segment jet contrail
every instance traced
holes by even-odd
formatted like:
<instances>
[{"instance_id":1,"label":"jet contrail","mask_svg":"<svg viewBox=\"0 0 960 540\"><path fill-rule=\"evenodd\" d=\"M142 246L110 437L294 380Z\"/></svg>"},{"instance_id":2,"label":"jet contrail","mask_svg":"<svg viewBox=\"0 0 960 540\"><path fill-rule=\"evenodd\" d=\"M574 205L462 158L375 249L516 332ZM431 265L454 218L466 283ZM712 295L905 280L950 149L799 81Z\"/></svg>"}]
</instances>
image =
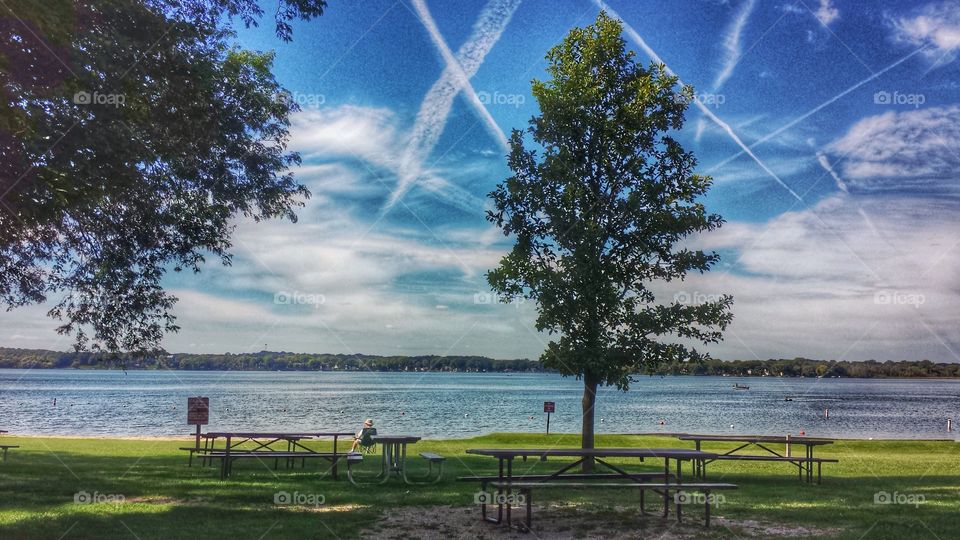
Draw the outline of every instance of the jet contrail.
<instances>
[{"instance_id":1,"label":"jet contrail","mask_svg":"<svg viewBox=\"0 0 960 540\"><path fill-rule=\"evenodd\" d=\"M798 200L804 200L751 151L749 147L744 143L728 124L722 121L699 100L693 100L693 104L706 116L716 124L741 148L742 152L748 155L770 176L782 187ZM602 0L592 0L598 7L621 21L629 37L656 63L664 65L668 74L676 75L657 54L653 49L649 47L639 34ZM684 84L678 75L678 81L682 86Z\"/></svg>"},{"instance_id":2,"label":"jet contrail","mask_svg":"<svg viewBox=\"0 0 960 540\"><path fill-rule=\"evenodd\" d=\"M850 87L837 95L771 133L759 139L751 144L750 149L764 143L787 130L857 89L911 58L926 48L922 47L902 58L880 71L873 74ZM711 168L708 173L712 172L736 159L745 153L750 153L745 147L742 151L719 163Z\"/></svg>"},{"instance_id":3,"label":"jet contrail","mask_svg":"<svg viewBox=\"0 0 960 540\"><path fill-rule=\"evenodd\" d=\"M486 55L499 39L521 0L490 0L481 13L470 37L459 49L454 62L449 61L441 76L429 90L422 103L409 139L400 159L397 185L381 211L386 211L399 201L422 173L423 163L437 144L451 110L454 98L464 89L462 81L471 77L477 72Z\"/></svg>"},{"instance_id":4,"label":"jet contrail","mask_svg":"<svg viewBox=\"0 0 960 540\"><path fill-rule=\"evenodd\" d=\"M468 77L448 46L439 30L426 5L425 0L413 0L413 4L431 38L443 57L447 67L453 71L454 76L459 84L463 93L476 112L485 123L489 133L498 141L505 152L509 152L510 148L506 136L489 113L484 105L480 100Z\"/></svg>"}]
</instances>

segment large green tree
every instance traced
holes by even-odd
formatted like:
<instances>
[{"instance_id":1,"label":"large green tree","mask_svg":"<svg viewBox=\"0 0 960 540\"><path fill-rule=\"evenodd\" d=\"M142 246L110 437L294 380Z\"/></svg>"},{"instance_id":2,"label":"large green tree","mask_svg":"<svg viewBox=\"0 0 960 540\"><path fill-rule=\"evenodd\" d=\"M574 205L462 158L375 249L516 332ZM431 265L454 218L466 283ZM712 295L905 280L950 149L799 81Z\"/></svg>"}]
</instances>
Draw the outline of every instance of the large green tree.
<instances>
[{"instance_id":1,"label":"large green tree","mask_svg":"<svg viewBox=\"0 0 960 540\"><path fill-rule=\"evenodd\" d=\"M257 219L295 216L293 210L309 194L288 171L300 158L286 149L290 114L296 107L271 74L272 54L237 49L229 21L237 17L247 25L256 24L263 12L255 0L7 0L0 9L0 97L0 300L10 308L51 301L50 315L62 321L61 332L74 335L77 346L112 350L141 350L156 347L165 332L177 329L170 311L176 299L162 288L162 278L169 269L198 271L207 255L229 263L231 219L240 216ZM277 0L276 33L283 40L291 39L291 21L321 15L324 0Z\"/></svg>"},{"instance_id":2,"label":"large green tree","mask_svg":"<svg viewBox=\"0 0 960 540\"><path fill-rule=\"evenodd\" d=\"M651 282L681 280L689 271L705 272L718 261L719 255L683 247L688 235L716 229L723 223L720 216L707 213L699 198L707 192L712 179L695 173L696 160L670 134L682 126L686 107L693 95L690 87L675 90L679 81L658 64L644 69L625 48L621 24L602 12L594 25L574 29L547 54L549 81L533 80L532 91L541 109L524 132L513 130L509 165L514 174L491 193L495 208L487 218L517 240L512 249L488 275L488 281L505 302L520 295L535 301L539 312L535 327L556 336L540 358L544 365L583 380L582 447L594 448L594 410L598 387L608 384L627 391L631 376L675 360L703 360L709 356L688 344L716 342L731 319L729 295L697 305L657 301Z\"/></svg>"}]
</instances>

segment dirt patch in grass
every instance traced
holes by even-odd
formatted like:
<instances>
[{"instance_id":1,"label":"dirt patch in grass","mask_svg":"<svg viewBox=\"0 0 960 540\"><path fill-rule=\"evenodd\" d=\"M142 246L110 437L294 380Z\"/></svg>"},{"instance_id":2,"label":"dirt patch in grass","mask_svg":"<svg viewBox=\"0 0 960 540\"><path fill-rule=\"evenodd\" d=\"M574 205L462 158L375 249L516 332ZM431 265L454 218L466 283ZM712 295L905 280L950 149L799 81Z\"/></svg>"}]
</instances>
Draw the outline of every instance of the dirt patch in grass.
<instances>
[{"instance_id":1,"label":"dirt patch in grass","mask_svg":"<svg viewBox=\"0 0 960 540\"><path fill-rule=\"evenodd\" d=\"M840 529L827 529L748 520L734 520L717 517L711 520L711 528L704 528L699 513L686 516L683 524L678 524L674 518L664 519L658 514L637 515L617 509L607 511L591 512L575 505L554 505L535 510L531 535L480 521L479 508L456 506L400 507L387 509L378 521L359 535L365 539L426 539L430 540L453 539L489 539L534 540L538 538L565 540L601 538L605 540L645 538L672 540L703 538L781 538L830 537L840 534ZM523 519L522 511L514 515L514 520Z\"/></svg>"}]
</instances>

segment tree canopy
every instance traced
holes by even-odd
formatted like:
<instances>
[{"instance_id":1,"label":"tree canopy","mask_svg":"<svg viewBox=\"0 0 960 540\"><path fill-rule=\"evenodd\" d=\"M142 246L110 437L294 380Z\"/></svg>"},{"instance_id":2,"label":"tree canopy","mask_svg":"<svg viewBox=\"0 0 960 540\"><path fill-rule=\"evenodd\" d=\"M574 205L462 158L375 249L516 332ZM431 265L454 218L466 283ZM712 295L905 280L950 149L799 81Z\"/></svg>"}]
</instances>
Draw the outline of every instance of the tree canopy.
<instances>
[{"instance_id":1,"label":"tree canopy","mask_svg":"<svg viewBox=\"0 0 960 540\"><path fill-rule=\"evenodd\" d=\"M0 298L10 308L50 301L55 304L49 314L63 323L59 331L73 335L78 349L141 350L157 347L164 333L178 329L170 310L177 299L163 289L161 280L168 270L197 272L208 255L230 263L231 218L242 216L256 220L277 217L295 218L294 209L310 193L288 171L300 158L287 150L289 114L297 108L271 74L273 54L243 50L232 44L231 16L253 26L263 14L255 0L14 0L0 16L0 230ZM291 39L291 20L320 16L326 4L321 0L281 0L274 18L280 39Z\"/></svg>"},{"instance_id":2,"label":"tree canopy","mask_svg":"<svg viewBox=\"0 0 960 540\"><path fill-rule=\"evenodd\" d=\"M708 213L699 198L707 192L712 179L695 173L696 159L670 135L681 127L693 88L676 89L678 82L662 65L640 66L625 47L620 23L601 13L594 25L574 29L547 54L549 81L533 80L532 92L541 109L525 131L513 130L509 165L514 174L491 193L495 208L487 217L506 234L516 237L514 247L488 275L489 284L507 301L521 295L535 301L538 309L537 328L554 336L540 359L545 366L584 380L583 446L593 447L593 409L597 385L614 385L626 391L632 374L652 371L657 365L682 359L704 360L710 356L683 342L717 342L731 319L729 295L697 305L657 301L651 282L681 280L689 271L707 272L720 256L683 246L687 236L719 228L722 217Z\"/></svg>"}]
</instances>

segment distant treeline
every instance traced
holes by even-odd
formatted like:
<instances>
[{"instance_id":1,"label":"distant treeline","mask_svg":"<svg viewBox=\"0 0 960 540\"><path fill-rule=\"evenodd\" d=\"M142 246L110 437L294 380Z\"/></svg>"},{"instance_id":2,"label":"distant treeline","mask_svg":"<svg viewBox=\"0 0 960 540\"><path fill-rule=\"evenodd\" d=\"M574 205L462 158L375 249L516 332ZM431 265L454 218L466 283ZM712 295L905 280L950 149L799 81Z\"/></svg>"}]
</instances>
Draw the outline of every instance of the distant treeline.
<instances>
[{"instance_id":1,"label":"distant treeline","mask_svg":"<svg viewBox=\"0 0 960 540\"><path fill-rule=\"evenodd\" d=\"M675 363L655 371L659 375L719 375L742 376L824 377L878 378L921 377L948 378L960 378L960 363L935 363L928 360L916 361L852 361L818 360L802 358L792 359L740 360L729 361L711 360L701 364L691 363Z\"/></svg>"},{"instance_id":2,"label":"distant treeline","mask_svg":"<svg viewBox=\"0 0 960 540\"><path fill-rule=\"evenodd\" d=\"M6 348L0 348L0 368L94 368L261 371L391 371L506 372L547 372L539 362L525 359L499 360L477 356L391 356L295 353L266 351L237 354L161 354L142 356L81 352L67 352ZM866 378L923 377L960 378L960 364L936 363L929 361L833 361L794 358L784 359L723 361L714 359L703 363L675 363L664 366L650 374L657 375L706 375L804 377L845 377Z\"/></svg>"},{"instance_id":3,"label":"distant treeline","mask_svg":"<svg viewBox=\"0 0 960 540\"><path fill-rule=\"evenodd\" d=\"M477 356L391 356L327 354L315 354L263 351L255 353L195 354L119 355L85 352L58 352L54 351L0 348L0 368L114 368L137 369L212 370L248 371L402 371L509 372L546 372L539 362L524 359L500 360Z\"/></svg>"}]
</instances>

